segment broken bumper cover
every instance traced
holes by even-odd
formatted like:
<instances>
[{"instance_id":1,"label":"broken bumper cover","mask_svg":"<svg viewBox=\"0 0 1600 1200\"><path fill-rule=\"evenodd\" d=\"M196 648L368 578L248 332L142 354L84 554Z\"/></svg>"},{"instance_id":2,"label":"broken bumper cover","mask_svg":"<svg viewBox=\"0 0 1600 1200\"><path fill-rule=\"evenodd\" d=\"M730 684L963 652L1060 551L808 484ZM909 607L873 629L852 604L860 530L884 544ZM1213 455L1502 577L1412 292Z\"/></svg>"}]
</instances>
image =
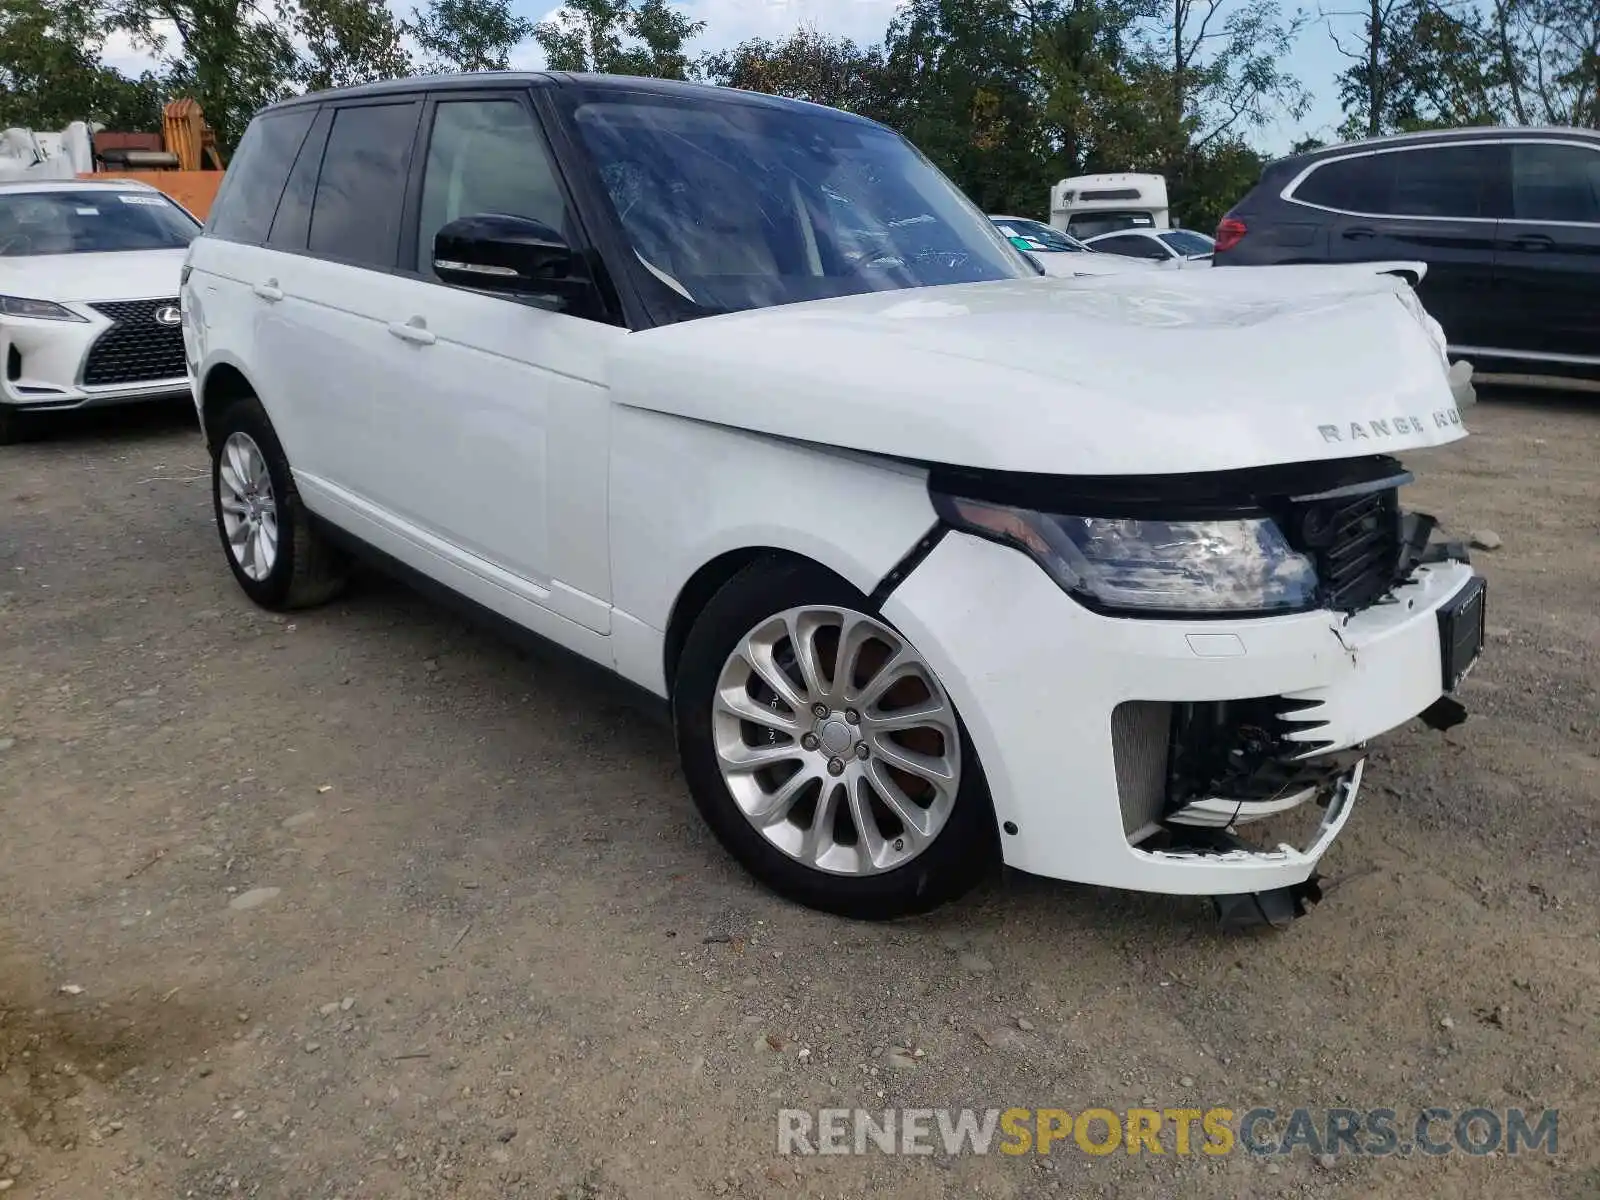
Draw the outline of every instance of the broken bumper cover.
<instances>
[{"instance_id":1,"label":"broken bumper cover","mask_svg":"<svg viewBox=\"0 0 1600 1200\"><path fill-rule=\"evenodd\" d=\"M1303 883L1350 816L1363 774L1362 744L1428 710L1446 690L1439 613L1478 578L1467 564L1451 561L1424 564L1384 602L1349 616L1325 611L1247 620L1151 620L1103 616L1079 606L1024 554L960 532L948 534L888 600L884 612L927 656L963 714L989 781L1007 864L1036 874L1132 890L1214 896L1264 892ZM1147 710L1194 709L1235 701L1265 707L1278 723L1271 760L1238 776L1245 794L1217 790L1153 812L1155 829L1131 812L1126 796L1137 784L1113 746L1138 746L1137 730L1117 729L1119 711L1146 710L1147 758L1167 773L1165 716ZM1226 819L1228 806L1261 805L1263 812L1238 807L1237 817L1270 816L1275 804L1314 784L1304 799L1325 805L1321 823L1306 844L1255 850L1180 836L1185 825L1202 835L1243 821ZM1292 789L1262 788L1262 773L1281 768ZM1293 772L1321 767L1322 778L1308 781Z\"/></svg>"}]
</instances>

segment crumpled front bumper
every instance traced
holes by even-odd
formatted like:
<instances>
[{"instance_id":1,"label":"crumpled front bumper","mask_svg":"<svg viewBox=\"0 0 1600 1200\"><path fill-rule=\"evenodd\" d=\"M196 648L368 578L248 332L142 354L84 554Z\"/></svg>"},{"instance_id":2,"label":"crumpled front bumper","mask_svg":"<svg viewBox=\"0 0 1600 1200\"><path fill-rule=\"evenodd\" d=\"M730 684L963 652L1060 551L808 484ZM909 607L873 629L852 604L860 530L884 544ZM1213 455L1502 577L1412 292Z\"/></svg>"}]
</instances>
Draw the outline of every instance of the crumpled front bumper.
<instances>
[{"instance_id":1,"label":"crumpled front bumper","mask_svg":"<svg viewBox=\"0 0 1600 1200\"><path fill-rule=\"evenodd\" d=\"M1007 864L1040 875L1127 889L1178 894L1229 895L1290 887L1305 881L1350 816L1363 774L1359 746L1428 709L1444 691L1438 611L1475 577L1469 565L1451 561L1426 565L1388 601L1350 616L1324 611L1265 619L1185 621L1112 618L1090 612L1071 599L1021 552L963 533L949 533L887 600L883 612L927 657L961 711L988 777ZM1322 822L1305 844L1254 850L1216 846L1202 852L1139 835L1126 813L1127 769L1120 787L1112 726L1119 706L1254 700L1293 712L1285 739L1289 757L1317 760L1346 751L1339 780L1327 790Z\"/></svg>"}]
</instances>

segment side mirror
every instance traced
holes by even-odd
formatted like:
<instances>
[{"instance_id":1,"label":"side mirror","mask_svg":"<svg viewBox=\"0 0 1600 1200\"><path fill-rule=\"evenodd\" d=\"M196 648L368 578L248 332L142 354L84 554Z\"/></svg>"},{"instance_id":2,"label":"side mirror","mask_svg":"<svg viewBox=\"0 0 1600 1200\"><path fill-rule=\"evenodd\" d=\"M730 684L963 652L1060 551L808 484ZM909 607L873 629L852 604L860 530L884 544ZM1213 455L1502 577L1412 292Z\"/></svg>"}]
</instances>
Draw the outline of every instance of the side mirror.
<instances>
[{"instance_id":1,"label":"side mirror","mask_svg":"<svg viewBox=\"0 0 1600 1200\"><path fill-rule=\"evenodd\" d=\"M560 233L533 219L504 214L477 214L456 219L443 226L434 237L433 271L442 282L455 286L522 296L553 296L569 306L587 301L594 293L593 281L583 257L571 248Z\"/></svg>"}]
</instances>

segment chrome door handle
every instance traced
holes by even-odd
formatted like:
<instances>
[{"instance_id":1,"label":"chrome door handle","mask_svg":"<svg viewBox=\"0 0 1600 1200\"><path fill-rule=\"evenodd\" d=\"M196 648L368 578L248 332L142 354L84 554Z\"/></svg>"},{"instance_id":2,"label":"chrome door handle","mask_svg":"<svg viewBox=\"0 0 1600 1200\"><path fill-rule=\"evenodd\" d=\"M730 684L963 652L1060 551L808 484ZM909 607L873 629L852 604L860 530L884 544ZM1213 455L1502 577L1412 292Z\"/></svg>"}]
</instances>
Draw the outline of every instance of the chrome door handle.
<instances>
[{"instance_id":1,"label":"chrome door handle","mask_svg":"<svg viewBox=\"0 0 1600 1200\"><path fill-rule=\"evenodd\" d=\"M433 345L436 341L436 335L427 329L425 321L422 317L413 317L405 322L392 322L387 327L390 334L404 341L420 346Z\"/></svg>"},{"instance_id":2,"label":"chrome door handle","mask_svg":"<svg viewBox=\"0 0 1600 1200\"><path fill-rule=\"evenodd\" d=\"M285 297L276 279L269 279L263 283L255 285L252 290L256 296L269 302L277 302Z\"/></svg>"}]
</instances>

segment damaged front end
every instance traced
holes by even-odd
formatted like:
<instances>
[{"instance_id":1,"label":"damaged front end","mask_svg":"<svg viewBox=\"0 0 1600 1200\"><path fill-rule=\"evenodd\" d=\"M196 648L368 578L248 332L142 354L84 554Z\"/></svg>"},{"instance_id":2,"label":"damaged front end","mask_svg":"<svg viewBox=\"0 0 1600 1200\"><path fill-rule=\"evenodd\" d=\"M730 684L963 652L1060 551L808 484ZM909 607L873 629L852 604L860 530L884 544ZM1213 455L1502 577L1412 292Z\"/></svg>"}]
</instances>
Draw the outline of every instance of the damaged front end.
<instances>
[{"instance_id":1,"label":"damaged front end","mask_svg":"<svg viewBox=\"0 0 1600 1200\"><path fill-rule=\"evenodd\" d=\"M1331 733L1324 698L1305 695L1280 695L1201 702L1126 701L1112 713L1113 749L1125 834L1143 852L1164 857L1239 860L1287 852L1316 857L1330 840L1359 787L1366 754L1365 743L1343 744ZM1315 561L1319 583L1318 605L1336 614L1335 635L1352 616L1374 607L1397 603L1396 593L1429 564L1470 561L1465 544L1438 541L1434 517L1401 511L1397 491L1410 477L1380 460L1367 476L1321 492L1258 498L1294 547ZM1440 614L1443 695L1419 717L1432 728L1445 730L1466 719L1466 709L1450 694L1473 663L1482 643L1483 585ZM1321 899L1320 882L1314 870L1303 882L1265 892L1214 896L1214 904L1225 929L1287 925ZM1305 807L1319 815L1302 848L1259 849L1240 837L1241 828L1284 816Z\"/></svg>"},{"instance_id":2,"label":"damaged front end","mask_svg":"<svg viewBox=\"0 0 1600 1200\"><path fill-rule=\"evenodd\" d=\"M1017 840L1007 862L1062 877L1213 897L1226 925L1283 924L1320 898L1315 866L1347 820L1361 782L1367 742L1419 716L1442 728L1463 716L1451 695L1482 646L1484 583L1472 570L1464 546L1440 542L1433 518L1403 511L1399 495L1412 476L1394 457L1370 456L1179 476L1028 476L935 467L929 480L936 508L949 528L1025 552L1077 606L1069 616L1038 600L1040 642L1056 647L1039 656L1085 681L1070 701L1109 724L1111 752L1100 777L1121 809L1063 853L1039 853ZM1050 829L1054 817L1028 811L1015 792L1007 797L1017 830ZM1285 828L1310 817L1315 829L1300 837ZM1266 834L1255 847L1244 839L1251 825ZM1013 711L1010 720L1026 725L1033 717Z\"/></svg>"},{"instance_id":3,"label":"damaged front end","mask_svg":"<svg viewBox=\"0 0 1600 1200\"><path fill-rule=\"evenodd\" d=\"M1122 703L1113 711L1113 751L1125 830L1129 842L1149 854L1174 859L1202 857L1228 861L1282 853L1313 853L1336 829L1359 787L1365 756L1362 747L1328 752L1314 738L1316 727L1295 719L1314 705L1282 696L1242 700L1189 703L1135 701ZM1225 928L1287 924L1321 898L1316 873L1300 883L1268 892L1213 897ZM1238 835L1241 827L1282 817L1308 805L1321 814L1302 851L1285 846L1275 851L1254 847Z\"/></svg>"}]
</instances>

